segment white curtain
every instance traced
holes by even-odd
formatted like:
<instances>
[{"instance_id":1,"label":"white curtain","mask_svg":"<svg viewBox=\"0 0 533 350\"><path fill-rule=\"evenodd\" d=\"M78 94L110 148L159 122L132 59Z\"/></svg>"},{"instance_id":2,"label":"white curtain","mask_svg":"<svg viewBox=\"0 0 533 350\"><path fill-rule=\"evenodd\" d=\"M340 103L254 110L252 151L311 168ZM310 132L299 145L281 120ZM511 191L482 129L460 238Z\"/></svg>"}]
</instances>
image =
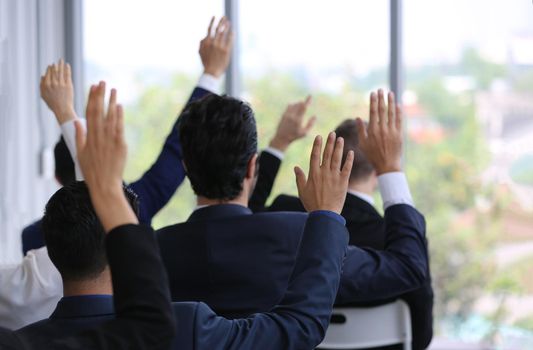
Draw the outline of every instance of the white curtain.
<instances>
[{"instance_id":1,"label":"white curtain","mask_svg":"<svg viewBox=\"0 0 533 350\"><path fill-rule=\"evenodd\" d=\"M58 188L54 178L53 148L59 134L55 120L39 97L39 84L40 76L47 64L64 56L65 49L64 0L0 0L0 264L12 263L20 260L22 256L20 235L24 227L42 216L44 206L50 195Z\"/></svg>"}]
</instances>

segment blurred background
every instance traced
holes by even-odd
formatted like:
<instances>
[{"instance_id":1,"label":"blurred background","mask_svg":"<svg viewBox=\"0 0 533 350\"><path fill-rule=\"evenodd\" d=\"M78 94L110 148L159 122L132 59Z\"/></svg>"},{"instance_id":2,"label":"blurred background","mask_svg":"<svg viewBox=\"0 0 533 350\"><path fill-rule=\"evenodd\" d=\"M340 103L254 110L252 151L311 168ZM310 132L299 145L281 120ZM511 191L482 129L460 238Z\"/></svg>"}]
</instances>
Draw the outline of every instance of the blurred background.
<instances>
[{"instance_id":1,"label":"blurred background","mask_svg":"<svg viewBox=\"0 0 533 350\"><path fill-rule=\"evenodd\" d=\"M435 298L436 345L443 349L533 349L533 126L533 6L530 0L372 0L268 0L202 0L188 1L154 0L0 1L0 261L7 262L20 260L20 229L42 215L43 205L55 188L51 151L59 134L54 120L38 96L38 80L47 64L63 56L73 65L78 111L81 115L89 85L103 79L119 90L119 99L125 104L129 153L126 180L135 180L153 163L176 117L202 72L197 49L211 17L228 14L234 22L237 42L233 65L224 85L226 92L241 97L252 105L256 113L261 147L266 147L287 104L311 94L314 98L309 114L319 117L313 133L325 134L346 118L367 117L369 92L378 88L391 88L402 96L406 125L405 167L417 207L426 215ZM312 140L311 136L289 147L271 198L280 193L297 193L292 168L295 164L306 166ZM185 220L195 206L195 199L187 181L153 222L155 228Z\"/></svg>"}]
</instances>

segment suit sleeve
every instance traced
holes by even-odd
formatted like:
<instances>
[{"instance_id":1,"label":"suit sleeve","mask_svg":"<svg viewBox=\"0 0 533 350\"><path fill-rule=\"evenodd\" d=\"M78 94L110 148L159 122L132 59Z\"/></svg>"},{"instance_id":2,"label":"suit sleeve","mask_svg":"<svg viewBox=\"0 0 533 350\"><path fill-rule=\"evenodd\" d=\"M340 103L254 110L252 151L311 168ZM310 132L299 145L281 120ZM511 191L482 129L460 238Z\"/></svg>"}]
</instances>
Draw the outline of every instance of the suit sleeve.
<instances>
[{"instance_id":1,"label":"suit sleeve","mask_svg":"<svg viewBox=\"0 0 533 350\"><path fill-rule=\"evenodd\" d=\"M216 316L212 310L204 304L197 304L194 320L195 348L200 349L311 349L317 346L322 340L329 324L329 320L338 286L343 259L347 244L347 231L340 221L320 213L312 213L308 218L296 262L286 294L280 303L271 312L255 314L246 319L230 320ZM178 337L190 337L191 331L185 326L182 330L178 329ZM192 318L183 313L177 320L178 324Z\"/></svg>"},{"instance_id":2,"label":"suit sleeve","mask_svg":"<svg viewBox=\"0 0 533 350\"><path fill-rule=\"evenodd\" d=\"M49 348L60 349L168 349L175 334L175 325L171 310L170 296L166 274L158 250L152 228L136 225L123 225L111 231L108 235L106 240L108 259L112 274L116 319L107 322L99 326L69 338L52 341Z\"/></svg>"},{"instance_id":3,"label":"suit sleeve","mask_svg":"<svg viewBox=\"0 0 533 350\"><path fill-rule=\"evenodd\" d=\"M185 170L182 163L182 152L177 125L179 120L179 116L171 130L155 163L145 172L141 178L136 181L128 185L136 192L140 199L140 212L139 218L141 223L145 224L149 224L157 212L166 205L185 178ZM191 103L211 93L211 92L200 87L196 87L193 92L187 104Z\"/></svg>"},{"instance_id":4,"label":"suit sleeve","mask_svg":"<svg viewBox=\"0 0 533 350\"><path fill-rule=\"evenodd\" d=\"M257 182L251 197L250 196L249 205L250 209L254 212L259 212L267 210L265 206L267 200L270 195L282 161L277 157L268 152L263 151L259 158L259 166Z\"/></svg>"},{"instance_id":5,"label":"suit sleeve","mask_svg":"<svg viewBox=\"0 0 533 350\"><path fill-rule=\"evenodd\" d=\"M425 236L425 221L422 215L413 207L409 205L402 204L389 207L385 212L386 239L385 250L364 249L349 245L344 265L337 300L338 304L354 302L364 302L394 297L422 286L428 277L428 254Z\"/></svg>"}]
</instances>

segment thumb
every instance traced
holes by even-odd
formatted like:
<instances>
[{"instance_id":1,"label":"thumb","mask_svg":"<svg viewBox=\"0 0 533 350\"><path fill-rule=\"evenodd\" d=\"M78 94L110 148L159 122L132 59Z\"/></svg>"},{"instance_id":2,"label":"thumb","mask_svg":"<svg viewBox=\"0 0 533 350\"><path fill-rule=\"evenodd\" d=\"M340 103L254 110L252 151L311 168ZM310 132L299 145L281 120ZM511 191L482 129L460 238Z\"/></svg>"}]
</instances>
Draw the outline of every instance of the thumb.
<instances>
[{"instance_id":1,"label":"thumb","mask_svg":"<svg viewBox=\"0 0 533 350\"><path fill-rule=\"evenodd\" d=\"M315 123L317 119L317 117L316 116L312 116L308 121L306 125L304 130L306 135L310 130L311 130Z\"/></svg>"},{"instance_id":2,"label":"thumb","mask_svg":"<svg viewBox=\"0 0 533 350\"><path fill-rule=\"evenodd\" d=\"M302 169L300 167L296 166L294 169L295 174L296 178L296 182L299 194L301 195L307 182L306 176Z\"/></svg>"}]
</instances>

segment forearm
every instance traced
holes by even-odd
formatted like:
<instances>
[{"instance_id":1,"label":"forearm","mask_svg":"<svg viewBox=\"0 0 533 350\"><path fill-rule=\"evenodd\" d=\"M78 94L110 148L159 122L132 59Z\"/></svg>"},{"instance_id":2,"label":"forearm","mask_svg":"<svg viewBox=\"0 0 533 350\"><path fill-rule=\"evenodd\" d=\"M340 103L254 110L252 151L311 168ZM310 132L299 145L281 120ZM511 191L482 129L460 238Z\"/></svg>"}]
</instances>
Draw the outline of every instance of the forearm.
<instances>
[{"instance_id":1,"label":"forearm","mask_svg":"<svg viewBox=\"0 0 533 350\"><path fill-rule=\"evenodd\" d=\"M75 118L67 121L60 125L62 134L73 161L75 165L75 173L77 181L83 181L84 179L79 163L77 156L76 141L76 135L75 122L78 121L80 122L84 130L86 130L86 120L81 118Z\"/></svg>"},{"instance_id":2,"label":"forearm","mask_svg":"<svg viewBox=\"0 0 533 350\"><path fill-rule=\"evenodd\" d=\"M426 273L428 266L428 256L425 235L425 223L422 215L410 205L400 204L388 207L385 213L386 236L385 249L381 251L350 246L344 265L339 291L336 302L340 304L354 302L365 302L395 297L417 288L423 284L427 278Z\"/></svg>"}]
</instances>

